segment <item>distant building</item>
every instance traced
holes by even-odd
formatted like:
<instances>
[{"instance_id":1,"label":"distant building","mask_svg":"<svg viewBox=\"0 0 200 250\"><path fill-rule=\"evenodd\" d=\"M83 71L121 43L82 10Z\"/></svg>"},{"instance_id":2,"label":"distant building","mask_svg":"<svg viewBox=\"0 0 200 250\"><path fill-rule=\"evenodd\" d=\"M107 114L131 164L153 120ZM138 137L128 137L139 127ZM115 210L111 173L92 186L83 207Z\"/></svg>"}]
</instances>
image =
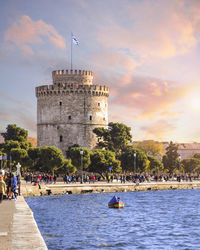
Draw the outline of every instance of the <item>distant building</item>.
<instances>
[{"instance_id":1,"label":"distant building","mask_svg":"<svg viewBox=\"0 0 200 250\"><path fill-rule=\"evenodd\" d=\"M107 128L108 122L108 101L109 91L108 87L99 85L93 85L93 74L91 71L79 70L57 70L52 72L53 85L48 85L36 87L37 107L37 146L54 146L62 150L62 151L65 156L69 147L77 143L81 147L85 147L92 149L96 146L97 138L93 131L94 128L99 127Z\"/></svg>"},{"instance_id":2,"label":"distant building","mask_svg":"<svg viewBox=\"0 0 200 250\"><path fill-rule=\"evenodd\" d=\"M181 157L182 160L188 158L190 158L194 156L194 154L199 153L200 153L200 143L196 143L197 142L193 143L176 143L178 146L178 152ZM163 143L163 150L165 154L166 150L166 149L169 144L169 143L164 142L166 143Z\"/></svg>"}]
</instances>

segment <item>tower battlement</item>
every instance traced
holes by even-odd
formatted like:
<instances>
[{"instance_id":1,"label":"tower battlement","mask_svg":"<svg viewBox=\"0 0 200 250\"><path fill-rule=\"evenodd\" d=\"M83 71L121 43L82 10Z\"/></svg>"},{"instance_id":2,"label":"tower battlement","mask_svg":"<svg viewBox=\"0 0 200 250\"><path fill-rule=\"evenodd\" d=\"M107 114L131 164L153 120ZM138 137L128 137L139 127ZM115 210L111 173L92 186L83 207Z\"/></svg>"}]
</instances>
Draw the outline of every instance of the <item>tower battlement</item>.
<instances>
[{"instance_id":1,"label":"tower battlement","mask_svg":"<svg viewBox=\"0 0 200 250\"><path fill-rule=\"evenodd\" d=\"M52 85L45 85L37 87L36 88L36 96L39 97L49 95L68 94L81 94L96 95L100 96L102 95L109 96L109 88L105 86L97 85L86 85L72 84L60 83L62 84Z\"/></svg>"},{"instance_id":2,"label":"tower battlement","mask_svg":"<svg viewBox=\"0 0 200 250\"><path fill-rule=\"evenodd\" d=\"M89 75L93 76L93 72L92 71L82 70L56 70L52 72L53 77L55 75Z\"/></svg>"},{"instance_id":3,"label":"tower battlement","mask_svg":"<svg viewBox=\"0 0 200 250\"><path fill-rule=\"evenodd\" d=\"M56 85L59 83L76 83L86 85L92 85L93 76L93 72L92 71L80 70L57 70L52 72L52 76L54 85Z\"/></svg>"}]
</instances>

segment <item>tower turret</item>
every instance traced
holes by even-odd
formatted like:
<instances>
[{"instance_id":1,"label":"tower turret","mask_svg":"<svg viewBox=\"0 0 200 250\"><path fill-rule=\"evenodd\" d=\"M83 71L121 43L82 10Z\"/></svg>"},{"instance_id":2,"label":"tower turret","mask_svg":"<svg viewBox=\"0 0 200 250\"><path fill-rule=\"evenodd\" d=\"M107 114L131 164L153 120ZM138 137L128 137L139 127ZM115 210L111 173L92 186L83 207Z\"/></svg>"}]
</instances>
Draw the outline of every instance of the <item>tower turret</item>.
<instances>
[{"instance_id":1,"label":"tower turret","mask_svg":"<svg viewBox=\"0 0 200 250\"><path fill-rule=\"evenodd\" d=\"M90 71L80 70L57 70L52 72L52 76L54 85L56 85L59 83L76 83L84 85L92 85L93 75L94 74Z\"/></svg>"}]
</instances>

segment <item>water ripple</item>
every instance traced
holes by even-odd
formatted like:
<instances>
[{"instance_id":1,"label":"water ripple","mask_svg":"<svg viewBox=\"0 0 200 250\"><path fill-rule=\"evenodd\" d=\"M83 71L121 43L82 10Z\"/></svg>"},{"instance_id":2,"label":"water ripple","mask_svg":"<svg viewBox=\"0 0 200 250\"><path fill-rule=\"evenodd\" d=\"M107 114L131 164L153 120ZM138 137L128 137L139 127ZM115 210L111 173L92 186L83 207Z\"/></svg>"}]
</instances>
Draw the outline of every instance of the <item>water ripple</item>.
<instances>
[{"instance_id":1,"label":"water ripple","mask_svg":"<svg viewBox=\"0 0 200 250\"><path fill-rule=\"evenodd\" d=\"M114 194L108 193L76 195L52 196L48 197L28 198L27 201L34 213L34 216L42 233L49 250L82 249L110 249L119 250L150 249L154 250L159 249L170 250L174 249L187 250L185 249L193 250L200 249L200 234L199 230L200 220L200 192L197 188L196 190L171 190L159 191L122 193L118 194L125 203L124 209L110 209L106 206L108 202Z\"/></svg>"}]
</instances>

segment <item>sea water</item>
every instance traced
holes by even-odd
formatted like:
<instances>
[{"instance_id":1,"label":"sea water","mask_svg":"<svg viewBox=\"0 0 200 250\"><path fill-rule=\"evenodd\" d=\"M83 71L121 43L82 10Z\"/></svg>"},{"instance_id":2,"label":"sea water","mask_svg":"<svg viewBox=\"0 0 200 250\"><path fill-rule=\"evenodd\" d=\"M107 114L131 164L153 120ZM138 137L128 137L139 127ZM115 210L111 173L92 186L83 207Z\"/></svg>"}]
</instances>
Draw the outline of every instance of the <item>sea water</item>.
<instances>
[{"instance_id":1,"label":"sea water","mask_svg":"<svg viewBox=\"0 0 200 250\"><path fill-rule=\"evenodd\" d=\"M113 193L85 194L72 195L52 196L33 198L27 198L26 200L33 212L35 219L47 245L48 249L57 250L62 249L132 249L186 249L195 250L200 249L200 189L194 190L170 190L160 191ZM108 203L114 194L120 197L121 201L125 202L125 207L122 209L116 209L108 208Z\"/></svg>"}]
</instances>

